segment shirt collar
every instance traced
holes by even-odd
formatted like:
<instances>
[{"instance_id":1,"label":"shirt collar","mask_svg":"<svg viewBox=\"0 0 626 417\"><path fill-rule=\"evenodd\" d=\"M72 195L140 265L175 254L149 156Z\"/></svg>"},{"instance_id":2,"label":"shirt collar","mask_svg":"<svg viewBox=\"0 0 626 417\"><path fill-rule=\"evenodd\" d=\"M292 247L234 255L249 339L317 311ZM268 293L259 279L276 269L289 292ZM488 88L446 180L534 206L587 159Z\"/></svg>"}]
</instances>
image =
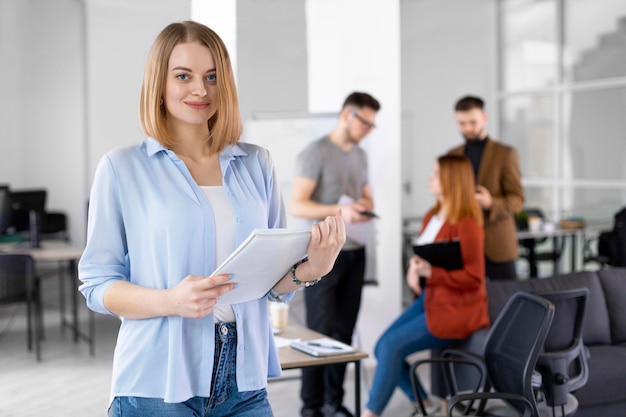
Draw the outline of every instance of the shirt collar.
<instances>
[{"instance_id":1,"label":"shirt collar","mask_svg":"<svg viewBox=\"0 0 626 417\"><path fill-rule=\"evenodd\" d=\"M172 152L162 146L162 144L152 137L149 137L144 140L144 147L145 151L148 156L153 156L157 153L162 151L167 153ZM228 146L219 154L223 158L228 158L241 156L245 156L248 154L244 150L239 144L234 144L236 145Z\"/></svg>"}]
</instances>

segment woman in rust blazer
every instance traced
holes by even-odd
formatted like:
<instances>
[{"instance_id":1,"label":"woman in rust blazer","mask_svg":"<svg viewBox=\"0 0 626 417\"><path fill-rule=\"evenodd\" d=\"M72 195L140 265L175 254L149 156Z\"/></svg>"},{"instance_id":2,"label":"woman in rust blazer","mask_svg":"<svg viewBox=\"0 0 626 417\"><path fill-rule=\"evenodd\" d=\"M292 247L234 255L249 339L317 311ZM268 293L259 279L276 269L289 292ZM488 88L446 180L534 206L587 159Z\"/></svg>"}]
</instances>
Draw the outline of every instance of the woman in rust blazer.
<instances>
[{"instance_id":1,"label":"woman in rust blazer","mask_svg":"<svg viewBox=\"0 0 626 417\"><path fill-rule=\"evenodd\" d=\"M470 161L463 155L446 155L438 158L429 179L429 190L437 199L436 204L425 216L417 244L423 244L459 238L463 263L463 269L450 270L432 265L415 255L410 261L406 279L409 286L416 293L416 299L391 325L383 334L376 344L375 353L378 362L367 405L361 417L375 417L382 413L396 387L400 387L413 403L417 402L410 385L409 366L405 360L406 356L415 352L449 344L455 339L465 338L478 329L489 325L485 283L484 236L481 211L474 197L474 177ZM420 286L420 276L425 284Z\"/></svg>"}]
</instances>

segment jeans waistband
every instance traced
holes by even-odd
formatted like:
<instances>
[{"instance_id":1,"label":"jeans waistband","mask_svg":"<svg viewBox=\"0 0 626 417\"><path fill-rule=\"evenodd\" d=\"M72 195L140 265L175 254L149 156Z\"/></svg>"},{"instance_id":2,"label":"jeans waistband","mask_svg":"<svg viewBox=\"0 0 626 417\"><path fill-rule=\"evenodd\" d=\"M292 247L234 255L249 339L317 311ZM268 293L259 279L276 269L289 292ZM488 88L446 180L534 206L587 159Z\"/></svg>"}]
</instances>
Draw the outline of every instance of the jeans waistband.
<instances>
[{"instance_id":1,"label":"jeans waistband","mask_svg":"<svg viewBox=\"0 0 626 417\"><path fill-rule=\"evenodd\" d=\"M234 340L236 337L236 326L235 322L225 322L221 323L215 323L215 339L224 342L226 342L230 340Z\"/></svg>"}]
</instances>

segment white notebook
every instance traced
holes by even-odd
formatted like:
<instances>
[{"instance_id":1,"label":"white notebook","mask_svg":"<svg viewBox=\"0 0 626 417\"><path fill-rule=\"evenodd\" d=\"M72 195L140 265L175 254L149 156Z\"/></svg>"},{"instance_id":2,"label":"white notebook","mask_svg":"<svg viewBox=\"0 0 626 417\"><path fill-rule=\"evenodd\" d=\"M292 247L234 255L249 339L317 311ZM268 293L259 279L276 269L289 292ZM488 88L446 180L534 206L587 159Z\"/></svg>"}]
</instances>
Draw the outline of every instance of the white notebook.
<instances>
[{"instance_id":1,"label":"white notebook","mask_svg":"<svg viewBox=\"0 0 626 417\"><path fill-rule=\"evenodd\" d=\"M320 338L306 341L295 341L291 343L291 347L298 350L313 356L319 357L339 355L354 352L355 350L352 346L345 344L333 339L327 338Z\"/></svg>"},{"instance_id":2,"label":"white notebook","mask_svg":"<svg viewBox=\"0 0 626 417\"><path fill-rule=\"evenodd\" d=\"M245 302L263 297L291 268L294 264L305 257L311 237L311 231L280 228L274 229L255 229L246 239L211 275L226 273L234 275L232 282L238 283L238 287L220 297L218 304L233 304Z\"/></svg>"}]
</instances>

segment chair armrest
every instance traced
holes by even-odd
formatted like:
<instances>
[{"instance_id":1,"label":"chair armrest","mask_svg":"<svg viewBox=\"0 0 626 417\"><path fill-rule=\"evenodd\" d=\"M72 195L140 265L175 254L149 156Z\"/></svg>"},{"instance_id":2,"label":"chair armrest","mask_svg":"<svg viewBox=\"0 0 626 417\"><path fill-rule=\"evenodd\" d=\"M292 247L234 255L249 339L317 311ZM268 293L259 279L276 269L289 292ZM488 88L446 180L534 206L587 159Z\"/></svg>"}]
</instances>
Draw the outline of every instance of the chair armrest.
<instances>
[{"instance_id":1,"label":"chair armrest","mask_svg":"<svg viewBox=\"0 0 626 417\"><path fill-rule=\"evenodd\" d=\"M410 375L413 392L417 400L420 411L424 416L428 416L418 388L421 384L417 370L421 366L427 364L433 366L438 363L443 369L444 379L449 392L453 395L459 394L459 391L455 376L454 365L466 365L474 368L478 371L479 377L473 391L479 392L484 390L487 374L486 366L480 357L467 351L467 357L454 357L450 356L425 359L414 362L410 368ZM449 352L455 353L451 349ZM466 352L457 351L465 354Z\"/></svg>"},{"instance_id":2,"label":"chair armrest","mask_svg":"<svg viewBox=\"0 0 626 417\"><path fill-rule=\"evenodd\" d=\"M468 393L455 395L448 399L447 404L447 413L448 417L453 417L453 411L456 406L464 406L464 410L466 414L470 411L474 401L479 400L481 405L474 415L483 415L483 408L488 400L497 399L508 401L518 401L524 405L524 411L521 417L531 417L534 415L535 407L528 399L520 395L509 393L485 392L479 392L475 393ZM463 405L467 402L471 403L466 406Z\"/></svg>"}]
</instances>

